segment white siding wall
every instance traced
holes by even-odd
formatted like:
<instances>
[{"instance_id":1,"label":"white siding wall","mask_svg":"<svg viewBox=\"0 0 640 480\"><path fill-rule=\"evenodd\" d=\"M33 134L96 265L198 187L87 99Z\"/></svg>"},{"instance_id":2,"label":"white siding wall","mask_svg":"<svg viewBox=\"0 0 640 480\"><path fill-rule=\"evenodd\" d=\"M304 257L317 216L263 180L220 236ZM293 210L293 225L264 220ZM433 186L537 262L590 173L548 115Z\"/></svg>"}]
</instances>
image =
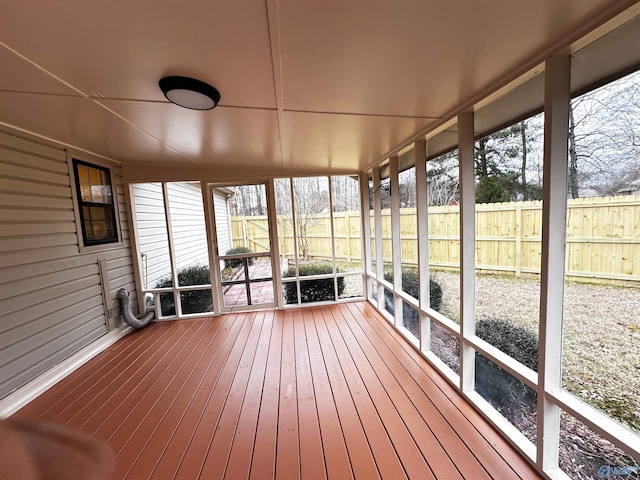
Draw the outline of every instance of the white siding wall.
<instances>
[{"instance_id":1,"label":"white siding wall","mask_svg":"<svg viewBox=\"0 0 640 480\"><path fill-rule=\"evenodd\" d=\"M227 198L225 193L218 190L214 190L214 204L216 220L216 227L218 239L218 243L219 255L225 255L228 250L232 248L232 241L230 227L230 222Z\"/></svg>"},{"instance_id":2,"label":"white siding wall","mask_svg":"<svg viewBox=\"0 0 640 480\"><path fill-rule=\"evenodd\" d=\"M193 265L209 265L209 258L208 253L203 201L200 184L176 183L167 183L175 255L175 259L178 270Z\"/></svg>"},{"instance_id":3,"label":"white siding wall","mask_svg":"<svg viewBox=\"0 0 640 480\"><path fill-rule=\"evenodd\" d=\"M79 253L69 175L64 149L45 145L0 130L0 399L106 333L105 302L114 323L119 323L119 309L116 292L121 286L135 292L123 186L120 168L115 166L117 196L120 213L120 226L125 246L98 253ZM109 299L103 299L100 273L98 263L99 258L106 259Z\"/></svg>"},{"instance_id":4,"label":"white siding wall","mask_svg":"<svg viewBox=\"0 0 640 480\"><path fill-rule=\"evenodd\" d=\"M146 276L146 288L154 288L161 278L169 277L171 273L168 242L162 188L161 183L147 183L133 185L133 199L140 254L142 258L141 268L143 284Z\"/></svg>"},{"instance_id":5,"label":"white siding wall","mask_svg":"<svg viewBox=\"0 0 640 480\"><path fill-rule=\"evenodd\" d=\"M140 254L146 256L146 260L141 262L143 279L146 275L148 288L154 288L161 279L169 277L171 273L168 238L165 220L165 213L162 187L160 183L133 184L133 196ZM209 263L203 202L199 184L179 183L169 183L167 186L176 265L179 270L188 266L197 264L208 265Z\"/></svg>"}]
</instances>

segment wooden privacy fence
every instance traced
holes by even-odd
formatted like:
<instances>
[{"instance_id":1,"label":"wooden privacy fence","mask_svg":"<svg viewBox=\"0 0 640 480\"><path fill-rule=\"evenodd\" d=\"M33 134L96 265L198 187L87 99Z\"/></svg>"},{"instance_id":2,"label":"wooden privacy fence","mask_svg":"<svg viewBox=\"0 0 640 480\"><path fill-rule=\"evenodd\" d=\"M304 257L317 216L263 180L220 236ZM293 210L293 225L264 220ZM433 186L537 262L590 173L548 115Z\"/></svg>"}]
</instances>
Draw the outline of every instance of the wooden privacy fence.
<instances>
[{"instance_id":1,"label":"wooden privacy fence","mask_svg":"<svg viewBox=\"0 0 640 480\"><path fill-rule=\"evenodd\" d=\"M575 199L568 201L567 220L566 264L567 274L571 279L600 283L640 285L640 196L620 196ZM542 201L476 204L476 268L482 272L515 274L540 274L541 245ZM429 207L428 221L430 265L440 269L458 270L460 262L459 224L459 207L455 206ZM334 229L336 260L361 261L361 236L359 215L355 212L334 213ZM263 251L268 242L267 217L233 217L232 222L233 246L247 246L255 251ZM309 256L316 258L332 258L330 214L316 214L308 221L307 236ZM416 208L402 208L400 212L401 257L403 265L417 266ZM278 218L280 255L293 256L294 241L290 218ZM390 210L386 209L382 211L382 237L384 262L392 262ZM372 241L372 250L375 256L375 247Z\"/></svg>"}]
</instances>

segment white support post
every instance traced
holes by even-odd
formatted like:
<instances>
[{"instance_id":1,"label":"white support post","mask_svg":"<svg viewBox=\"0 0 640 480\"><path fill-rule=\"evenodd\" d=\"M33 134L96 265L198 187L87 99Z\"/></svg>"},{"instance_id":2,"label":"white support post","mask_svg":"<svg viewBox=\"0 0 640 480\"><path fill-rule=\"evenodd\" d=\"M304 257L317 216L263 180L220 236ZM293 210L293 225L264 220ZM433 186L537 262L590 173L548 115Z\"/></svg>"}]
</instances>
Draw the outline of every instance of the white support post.
<instances>
[{"instance_id":1,"label":"white support post","mask_svg":"<svg viewBox=\"0 0 640 480\"><path fill-rule=\"evenodd\" d=\"M182 308L180 294L177 289L179 287L177 267L175 259L175 253L171 220L167 182L162 182L162 188L164 204L165 218L167 231L169 256L172 273L172 278L174 298L175 314L179 319L182 315Z\"/></svg>"},{"instance_id":2,"label":"white support post","mask_svg":"<svg viewBox=\"0 0 640 480\"><path fill-rule=\"evenodd\" d=\"M475 335L475 183L474 146L474 120L473 113L468 112L458 115L459 176L460 180L460 248L461 252L460 291L461 332L460 347L460 387L463 392L470 392L475 390L475 351L465 339Z\"/></svg>"},{"instance_id":3,"label":"white support post","mask_svg":"<svg viewBox=\"0 0 640 480\"><path fill-rule=\"evenodd\" d=\"M209 254L211 284L212 286L212 299L214 315L220 315L224 307L224 300L221 282L221 277L217 236L217 227L216 225L213 186L209 185L204 181L201 181L201 188L204 204L204 212Z\"/></svg>"},{"instance_id":4,"label":"white support post","mask_svg":"<svg viewBox=\"0 0 640 480\"><path fill-rule=\"evenodd\" d=\"M334 216L333 205L333 194L332 181L330 176L327 177L328 182L329 202L329 215L331 243L332 261L332 266L334 289L334 296L337 301L339 299L338 282L336 272L336 259L335 236Z\"/></svg>"},{"instance_id":5,"label":"white support post","mask_svg":"<svg viewBox=\"0 0 640 480\"><path fill-rule=\"evenodd\" d=\"M272 269L272 287L273 285L276 307L280 310L283 306L283 287L281 279L282 278L280 258L278 238L277 217L275 194L275 187L273 179L269 179L266 184L267 206L268 219L270 242Z\"/></svg>"},{"instance_id":6,"label":"white support post","mask_svg":"<svg viewBox=\"0 0 640 480\"><path fill-rule=\"evenodd\" d=\"M130 245L132 258L134 258L133 266L137 295L137 300L139 312L144 304L144 293L141 291L148 288L145 277L143 274L144 270L141 264L142 258L142 253L140 248L136 209L135 198L132 191L134 187L132 184L125 184L125 201L128 207L127 210L130 232ZM156 301L156 306L160 303Z\"/></svg>"},{"instance_id":7,"label":"white support post","mask_svg":"<svg viewBox=\"0 0 640 480\"><path fill-rule=\"evenodd\" d=\"M537 464L540 472L558 468L558 457L560 422L560 409L547 399L545 392L561 388L562 363L563 309L566 226L567 198L568 120L569 116L571 60L569 56L555 56L546 61L545 72L543 198L541 276L539 340L537 439Z\"/></svg>"},{"instance_id":8,"label":"white support post","mask_svg":"<svg viewBox=\"0 0 640 480\"><path fill-rule=\"evenodd\" d=\"M414 150L415 173L416 187L416 204L417 226L419 289L420 323L420 350L425 354L430 348L430 319L423 312L430 307L430 291L429 287L430 281L429 250L428 217L428 200L426 166L426 140L415 141Z\"/></svg>"},{"instance_id":9,"label":"white support post","mask_svg":"<svg viewBox=\"0 0 640 480\"><path fill-rule=\"evenodd\" d=\"M376 268L378 300L378 309L382 311L384 310L384 288L380 282L384 275L383 249L382 234L381 207L381 203L380 188L381 184L380 179L380 172L378 167L374 167L373 171L374 191L374 210L375 226Z\"/></svg>"},{"instance_id":10,"label":"white support post","mask_svg":"<svg viewBox=\"0 0 640 480\"><path fill-rule=\"evenodd\" d=\"M301 302L301 293L299 271L299 261L298 242L296 222L296 216L295 194L294 189L293 178L289 178L290 194L291 210L292 214L291 218L292 224L293 241L294 253L296 288L298 303L299 305Z\"/></svg>"},{"instance_id":11,"label":"white support post","mask_svg":"<svg viewBox=\"0 0 640 480\"><path fill-rule=\"evenodd\" d=\"M398 157L393 155L390 159L390 183L391 205L391 223L392 245L392 257L393 279L394 292L398 292L402 291L402 257L401 253L400 224L399 201ZM400 296L394 293L394 318L396 326L404 326L403 313L403 302Z\"/></svg>"},{"instance_id":12,"label":"white support post","mask_svg":"<svg viewBox=\"0 0 640 480\"><path fill-rule=\"evenodd\" d=\"M364 278L364 290L365 298L370 298L369 283L369 278L367 273L371 271L371 246L370 223L369 201L368 180L368 174L364 173L359 175L360 189L360 201L361 223L361 246L362 258L361 258L363 269L365 273Z\"/></svg>"}]
</instances>

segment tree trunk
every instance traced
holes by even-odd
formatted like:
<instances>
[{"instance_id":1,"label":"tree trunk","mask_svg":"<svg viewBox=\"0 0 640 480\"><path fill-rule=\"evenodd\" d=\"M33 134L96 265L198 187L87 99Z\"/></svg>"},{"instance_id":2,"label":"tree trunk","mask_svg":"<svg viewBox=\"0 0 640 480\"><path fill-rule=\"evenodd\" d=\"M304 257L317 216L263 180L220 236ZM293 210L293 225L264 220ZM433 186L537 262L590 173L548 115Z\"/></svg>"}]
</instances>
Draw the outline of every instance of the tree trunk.
<instances>
[{"instance_id":1,"label":"tree trunk","mask_svg":"<svg viewBox=\"0 0 640 480\"><path fill-rule=\"evenodd\" d=\"M522 145L522 159L521 174L522 188L523 200L526 201L528 200L527 184L526 176L527 160L527 147L526 128L526 124L524 120L520 122L520 129Z\"/></svg>"},{"instance_id":2,"label":"tree trunk","mask_svg":"<svg viewBox=\"0 0 640 480\"><path fill-rule=\"evenodd\" d=\"M570 104L569 113L569 151L570 157L569 161L568 184L569 193L573 199L578 198L579 197L578 174L577 155L575 139L575 124L573 108Z\"/></svg>"},{"instance_id":3,"label":"tree trunk","mask_svg":"<svg viewBox=\"0 0 640 480\"><path fill-rule=\"evenodd\" d=\"M488 142L487 138L479 140L479 147L478 151L479 161L479 175L482 179L488 177L488 168L486 150L486 146Z\"/></svg>"},{"instance_id":4,"label":"tree trunk","mask_svg":"<svg viewBox=\"0 0 640 480\"><path fill-rule=\"evenodd\" d=\"M261 191L259 186L255 184L254 189L255 187L255 196L257 203L257 215L262 216L264 215L264 209L262 203Z\"/></svg>"}]
</instances>

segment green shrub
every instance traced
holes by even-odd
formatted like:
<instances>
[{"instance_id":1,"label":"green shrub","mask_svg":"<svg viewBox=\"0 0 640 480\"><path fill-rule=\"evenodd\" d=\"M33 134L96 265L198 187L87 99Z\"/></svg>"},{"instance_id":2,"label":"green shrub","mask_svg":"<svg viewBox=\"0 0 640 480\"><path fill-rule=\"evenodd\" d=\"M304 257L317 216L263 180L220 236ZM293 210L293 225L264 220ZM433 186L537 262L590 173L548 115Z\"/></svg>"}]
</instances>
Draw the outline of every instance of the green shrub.
<instances>
[{"instance_id":1,"label":"green shrub","mask_svg":"<svg viewBox=\"0 0 640 480\"><path fill-rule=\"evenodd\" d=\"M207 312L211 309L212 299L212 295L210 290L194 290L180 292L182 310L183 314ZM206 285L210 283L209 265L192 265L178 271L178 286ZM170 294L161 296L161 305L163 315L175 315L175 308L173 295ZM158 281L156 288L164 288L173 286L172 278Z\"/></svg>"},{"instance_id":2,"label":"green shrub","mask_svg":"<svg viewBox=\"0 0 640 480\"><path fill-rule=\"evenodd\" d=\"M301 303L305 303L325 301L336 301L333 278L308 280L300 278L300 285ZM315 275L330 274L334 271L331 263L311 263L313 264L299 265L299 273L300 277ZM286 304L294 304L298 302L296 282L289 282L283 284L285 300ZM343 276L337 276L338 297L344 292L345 286L345 280ZM290 268L282 275L286 278L295 277L296 272L295 266Z\"/></svg>"},{"instance_id":3,"label":"green shrub","mask_svg":"<svg viewBox=\"0 0 640 480\"><path fill-rule=\"evenodd\" d=\"M253 251L246 247L235 247L227 250L226 255L249 254L253 253ZM230 259L225 261L225 268L233 268L238 267L242 265L242 259ZM248 258L248 264L251 265L253 264L253 258Z\"/></svg>"},{"instance_id":4,"label":"green shrub","mask_svg":"<svg viewBox=\"0 0 640 480\"><path fill-rule=\"evenodd\" d=\"M536 392L481 354L476 353L476 391L495 407L499 409L504 416L517 425L523 410L534 411L536 404ZM538 340L536 335L525 328L502 319L491 318L479 320L476 324L476 335L533 370L537 370L538 354Z\"/></svg>"},{"instance_id":5,"label":"green shrub","mask_svg":"<svg viewBox=\"0 0 640 480\"><path fill-rule=\"evenodd\" d=\"M485 318L476 322L476 335L533 370L537 372L538 362L538 339L536 334L521 326L512 323L504 319L490 318Z\"/></svg>"},{"instance_id":6,"label":"green shrub","mask_svg":"<svg viewBox=\"0 0 640 480\"><path fill-rule=\"evenodd\" d=\"M404 291L415 298L419 298L419 277L417 271L408 269L402 271L402 286ZM442 305L442 288L440 284L432 278L429 279L430 308L439 312ZM389 282L393 283L393 273L390 271L385 271L384 275L384 279ZM405 308L403 312L405 320L406 319L416 315L416 313L412 313ZM386 300L388 304L389 300L393 305L393 300L391 292L389 292L384 294L391 297Z\"/></svg>"}]
</instances>

